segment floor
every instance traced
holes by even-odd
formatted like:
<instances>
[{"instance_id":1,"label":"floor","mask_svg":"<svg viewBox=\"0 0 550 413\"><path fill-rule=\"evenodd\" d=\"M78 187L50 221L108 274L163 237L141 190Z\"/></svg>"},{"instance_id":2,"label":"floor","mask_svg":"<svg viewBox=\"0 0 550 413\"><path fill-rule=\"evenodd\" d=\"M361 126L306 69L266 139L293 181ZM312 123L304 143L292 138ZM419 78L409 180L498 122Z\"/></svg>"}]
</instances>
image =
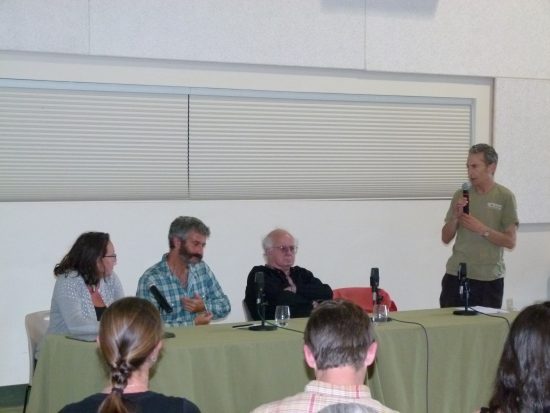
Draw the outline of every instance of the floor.
<instances>
[{"instance_id":1,"label":"floor","mask_svg":"<svg viewBox=\"0 0 550 413\"><path fill-rule=\"evenodd\" d=\"M13 407L0 407L0 413L22 413L23 411L23 406L17 406Z\"/></svg>"},{"instance_id":2,"label":"floor","mask_svg":"<svg viewBox=\"0 0 550 413\"><path fill-rule=\"evenodd\" d=\"M23 406L25 395L26 387L28 386L24 385L2 386L0 388L0 413L23 413Z\"/></svg>"}]
</instances>

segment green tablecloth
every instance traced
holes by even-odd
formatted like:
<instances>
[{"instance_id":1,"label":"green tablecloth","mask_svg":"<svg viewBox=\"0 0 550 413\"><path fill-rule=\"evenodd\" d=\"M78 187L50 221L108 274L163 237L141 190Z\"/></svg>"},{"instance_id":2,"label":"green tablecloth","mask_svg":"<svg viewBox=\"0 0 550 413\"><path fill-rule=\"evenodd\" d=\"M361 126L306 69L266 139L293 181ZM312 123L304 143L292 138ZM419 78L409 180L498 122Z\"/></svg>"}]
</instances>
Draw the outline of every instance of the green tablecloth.
<instances>
[{"instance_id":1,"label":"green tablecloth","mask_svg":"<svg viewBox=\"0 0 550 413\"><path fill-rule=\"evenodd\" d=\"M375 326L375 332L379 347L377 360L369 375L368 383L375 398L387 405L404 413L450 413L471 412L487 402L503 342L508 331L506 320L479 315L472 317L454 316L449 308L391 313L396 320L421 323L427 331L417 325L395 321ZM151 389L169 395L183 396L195 402L203 413L245 413L260 404L300 392L313 376L304 363L302 334L291 331L256 332L232 328L232 324L215 324L208 326L171 329L177 337L165 340L164 350L150 383ZM28 412L56 412L67 403L77 401L92 393L101 391L106 384L106 372L103 367L95 344L68 339L62 336L48 336L42 349L33 380ZM289 327L303 332L307 319L292 319ZM514 315L506 315L511 320Z\"/></svg>"},{"instance_id":2,"label":"green tablecloth","mask_svg":"<svg viewBox=\"0 0 550 413\"><path fill-rule=\"evenodd\" d=\"M376 334L379 347L375 369L369 383L374 396L385 404L404 413L412 412L447 413L471 413L487 403L491 393L496 370L504 342L509 330L508 324L505 319L481 315L473 316L457 316L452 314L453 309L436 309L392 313L395 320L376 327ZM498 314L505 317L511 322L516 314ZM396 320L421 323L425 329L415 324L404 324Z\"/></svg>"}]
</instances>

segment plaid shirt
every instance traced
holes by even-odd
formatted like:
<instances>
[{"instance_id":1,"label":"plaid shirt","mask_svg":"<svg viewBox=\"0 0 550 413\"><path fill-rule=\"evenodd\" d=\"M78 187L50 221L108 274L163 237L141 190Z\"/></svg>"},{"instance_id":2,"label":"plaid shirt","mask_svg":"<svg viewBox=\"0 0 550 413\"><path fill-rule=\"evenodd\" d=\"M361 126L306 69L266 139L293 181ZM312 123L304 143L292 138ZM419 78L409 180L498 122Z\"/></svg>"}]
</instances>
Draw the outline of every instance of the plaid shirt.
<instances>
[{"instance_id":1,"label":"plaid shirt","mask_svg":"<svg viewBox=\"0 0 550 413\"><path fill-rule=\"evenodd\" d=\"M375 413L398 413L386 407L376 400L372 399L369 388L365 385L334 385L321 381L315 380L310 382L306 385L305 392L277 401L260 406L251 413L316 413L323 408L334 404L343 403L353 403L363 405L367 407Z\"/></svg>"},{"instance_id":2,"label":"plaid shirt","mask_svg":"<svg viewBox=\"0 0 550 413\"><path fill-rule=\"evenodd\" d=\"M146 270L139 280L136 295L150 301L157 306L159 306L149 289L151 285L156 285L173 309L173 313L167 313L161 310L161 314L166 326L172 326L193 325L196 314L188 312L183 308L182 297L192 298L197 294L202 297L205 303L207 310L213 314L213 320L225 317L231 310L229 299L223 292L215 276L207 264L202 261L189 266L188 280L187 287L183 287L179 279L172 274L167 264L167 254L165 254L160 262Z\"/></svg>"}]
</instances>

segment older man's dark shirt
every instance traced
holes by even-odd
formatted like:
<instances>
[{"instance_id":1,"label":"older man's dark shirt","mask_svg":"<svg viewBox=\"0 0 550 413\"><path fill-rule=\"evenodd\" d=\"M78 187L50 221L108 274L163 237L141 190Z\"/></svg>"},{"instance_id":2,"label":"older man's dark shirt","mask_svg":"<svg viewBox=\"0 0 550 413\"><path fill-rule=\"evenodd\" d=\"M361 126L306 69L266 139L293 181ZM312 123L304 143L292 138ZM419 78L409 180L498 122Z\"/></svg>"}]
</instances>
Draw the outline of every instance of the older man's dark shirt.
<instances>
[{"instance_id":1,"label":"older man's dark shirt","mask_svg":"<svg viewBox=\"0 0 550 413\"><path fill-rule=\"evenodd\" d=\"M332 289L328 284L324 284L307 269L297 266L291 267L290 272L290 277L296 287L296 292L285 290L290 284L284 272L278 269L266 266L254 266L248 276L245 297L245 301L253 319L258 321L260 318L256 304L257 294L257 290L255 282L255 274L261 271L264 275L264 302L268 302L265 308L265 318L269 320L274 319L275 306L280 305L289 305L292 318L303 317L308 317L312 311L313 305L313 301L320 301L332 299Z\"/></svg>"}]
</instances>

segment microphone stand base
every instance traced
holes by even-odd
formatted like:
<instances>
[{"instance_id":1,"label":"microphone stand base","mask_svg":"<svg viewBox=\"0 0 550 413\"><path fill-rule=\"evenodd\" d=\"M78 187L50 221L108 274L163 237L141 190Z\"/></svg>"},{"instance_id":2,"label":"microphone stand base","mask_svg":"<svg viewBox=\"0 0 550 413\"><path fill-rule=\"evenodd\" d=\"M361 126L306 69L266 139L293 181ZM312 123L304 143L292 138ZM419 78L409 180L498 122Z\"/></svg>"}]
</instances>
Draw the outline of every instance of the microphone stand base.
<instances>
[{"instance_id":1,"label":"microphone stand base","mask_svg":"<svg viewBox=\"0 0 550 413\"><path fill-rule=\"evenodd\" d=\"M472 316L474 316L478 314L476 311L472 310L464 309L466 310L457 310L452 313L455 315Z\"/></svg>"},{"instance_id":2,"label":"microphone stand base","mask_svg":"<svg viewBox=\"0 0 550 413\"><path fill-rule=\"evenodd\" d=\"M277 329L277 326L276 326L261 324L262 325L257 325L249 327L248 329L254 331L272 331Z\"/></svg>"}]
</instances>

